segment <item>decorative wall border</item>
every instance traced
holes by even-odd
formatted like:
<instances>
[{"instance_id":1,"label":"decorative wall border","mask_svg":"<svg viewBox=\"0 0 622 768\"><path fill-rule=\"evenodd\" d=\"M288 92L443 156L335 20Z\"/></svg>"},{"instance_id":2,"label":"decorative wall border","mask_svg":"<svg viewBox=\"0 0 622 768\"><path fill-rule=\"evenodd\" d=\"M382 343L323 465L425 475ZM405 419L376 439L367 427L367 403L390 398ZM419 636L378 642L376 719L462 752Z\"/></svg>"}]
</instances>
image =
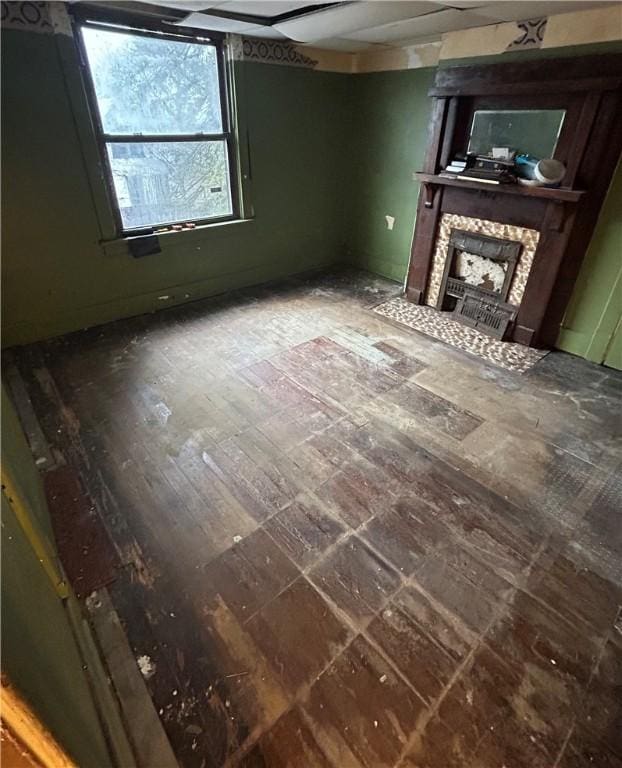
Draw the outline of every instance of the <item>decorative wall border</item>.
<instances>
[{"instance_id":1,"label":"decorative wall border","mask_svg":"<svg viewBox=\"0 0 622 768\"><path fill-rule=\"evenodd\" d=\"M231 47L234 60L243 61L249 61L270 64L290 66L314 69L318 63L318 61L302 54L296 45L288 41L230 35Z\"/></svg>"},{"instance_id":2,"label":"decorative wall border","mask_svg":"<svg viewBox=\"0 0 622 768\"><path fill-rule=\"evenodd\" d=\"M508 297L509 303L519 306L522 299L540 235L539 231L492 221L445 213L441 218L435 245L434 255L426 292L425 305L436 307L439 296L445 263L448 252L448 244L452 229L458 229L508 240L521 242L523 246L512 280Z\"/></svg>"},{"instance_id":3,"label":"decorative wall border","mask_svg":"<svg viewBox=\"0 0 622 768\"><path fill-rule=\"evenodd\" d=\"M72 35L71 23L65 2L9 2L3 0L1 4L1 23L2 29L18 30L43 34L59 34Z\"/></svg>"},{"instance_id":4,"label":"decorative wall border","mask_svg":"<svg viewBox=\"0 0 622 768\"><path fill-rule=\"evenodd\" d=\"M7 2L3 0L1 4L0 18L2 29L14 29L38 33L48 34L52 34L54 30L49 14L49 4L46 2Z\"/></svg>"},{"instance_id":5,"label":"decorative wall border","mask_svg":"<svg viewBox=\"0 0 622 768\"><path fill-rule=\"evenodd\" d=\"M551 14L547 18L505 22L444 33L440 53L440 61L464 58L479 58L535 48L549 49L554 48L622 40L622 3L612 5Z\"/></svg>"}]
</instances>

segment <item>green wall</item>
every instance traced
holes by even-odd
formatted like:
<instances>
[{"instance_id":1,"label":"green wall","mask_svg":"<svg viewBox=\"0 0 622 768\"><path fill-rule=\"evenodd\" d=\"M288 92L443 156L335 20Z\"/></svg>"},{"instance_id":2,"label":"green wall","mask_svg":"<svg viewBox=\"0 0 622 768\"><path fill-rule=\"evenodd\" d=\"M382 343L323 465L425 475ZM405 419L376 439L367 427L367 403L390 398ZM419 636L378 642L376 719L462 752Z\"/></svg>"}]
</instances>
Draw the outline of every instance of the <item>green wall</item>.
<instances>
[{"instance_id":1,"label":"green wall","mask_svg":"<svg viewBox=\"0 0 622 768\"><path fill-rule=\"evenodd\" d=\"M108 749L82 666L82 660L69 620L65 603L61 601L23 531L3 489L1 501L1 610L2 632L2 671L35 711L49 730L81 767L106 768L111 764ZM3 473L8 473L25 505L39 535L50 541L50 523L37 470L15 413L3 387L2 392L2 459Z\"/></svg>"},{"instance_id":2,"label":"green wall","mask_svg":"<svg viewBox=\"0 0 622 768\"><path fill-rule=\"evenodd\" d=\"M74 108L81 100L76 78L77 64L71 38L6 30L2 34L2 94L3 224L2 260L4 345L22 343L176 303L324 265L341 257L344 196L341 192L346 75L316 72L300 68L247 63L237 65L241 107L248 130L255 218L250 221L163 236L161 254L132 260L124 245L100 246L102 222L98 216L87 169L96 176L91 146L78 136L89 136L84 112Z\"/></svg>"},{"instance_id":3,"label":"green wall","mask_svg":"<svg viewBox=\"0 0 622 768\"><path fill-rule=\"evenodd\" d=\"M356 75L350 81L350 147L347 195L347 256L351 263L398 281L404 280L409 260L419 186L413 179L413 171L420 170L427 143L427 132L431 101L426 95L436 71L432 68ZM395 219L392 231L387 226L386 215Z\"/></svg>"},{"instance_id":4,"label":"green wall","mask_svg":"<svg viewBox=\"0 0 622 768\"><path fill-rule=\"evenodd\" d=\"M241 115L243 155L248 144L251 173L250 194L255 214L250 220L161 237L162 253L134 260L123 242L101 243L112 238L96 151L80 84L73 42L67 37L3 30L3 108L2 116L3 196L3 345L24 343L321 266L342 260L402 282L407 270L419 188L411 174L422 167L430 108L427 92L434 75L434 68L355 75L338 74L257 63L236 64L235 76ZM597 319L614 267L617 234L614 210L620 198L619 183L614 185L571 304L559 343L562 348L597 360L596 347L588 339L611 326L609 307L606 324ZM522 52L441 63L445 66L596 53L622 49L620 43L551 50ZM395 218L392 230L387 225L386 216Z\"/></svg>"},{"instance_id":5,"label":"green wall","mask_svg":"<svg viewBox=\"0 0 622 768\"><path fill-rule=\"evenodd\" d=\"M414 226L419 185L411 179L413 172L421 169L427 142L427 131L431 105L426 93L434 78L435 68L390 71L350 77L350 147L347 195L347 231L346 252L348 262L402 282L406 275ZM622 51L622 43L615 42L553 49L531 50L483 57L442 61L439 66L446 67L552 58ZM393 230L388 230L385 215L396 217Z\"/></svg>"},{"instance_id":6,"label":"green wall","mask_svg":"<svg viewBox=\"0 0 622 768\"><path fill-rule=\"evenodd\" d=\"M45 496L37 467L34 463L32 453L22 430L20 422L3 385L1 392L1 437L3 470L8 471L18 494L24 501L30 511L40 533L50 541L54 539Z\"/></svg>"},{"instance_id":7,"label":"green wall","mask_svg":"<svg viewBox=\"0 0 622 768\"><path fill-rule=\"evenodd\" d=\"M622 350L620 344L620 324L622 316L622 161L618 167L599 218L596 229L578 277L574 292L566 312L557 344L561 349L599 363L603 362L622 370Z\"/></svg>"},{"instance_id":8,"label":"green wall","mask_svg":"<svg viewBox=\"0 0 622 768\"><path fill-rule=\"evenodd\" d=\"M436 70L432 69L393 71L353 76L350 86L350 146L346 217L347 232L346 253L348 262L401 282L405 280L416 213L418 184L412 180L412 172L421 169L427 141L427 128L431 104L426 94ZM622 167L618 167L572 297L558 341L560 349L622 369L622 330L620 321L622 312ZM443 62L442 67L569 56L622 51L621 42L550 50L518 52L509 54ZM385 215L395 217L394 230L388 230Z\"/></svg>"}]
</instances>

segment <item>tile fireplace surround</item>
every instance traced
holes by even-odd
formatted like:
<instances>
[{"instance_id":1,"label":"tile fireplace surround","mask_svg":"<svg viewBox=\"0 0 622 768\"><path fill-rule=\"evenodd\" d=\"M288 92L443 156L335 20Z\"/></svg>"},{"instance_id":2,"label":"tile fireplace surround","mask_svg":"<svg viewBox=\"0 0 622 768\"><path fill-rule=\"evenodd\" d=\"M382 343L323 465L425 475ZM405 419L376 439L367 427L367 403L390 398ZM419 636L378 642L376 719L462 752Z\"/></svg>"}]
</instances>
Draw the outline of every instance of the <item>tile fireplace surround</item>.
<instances>
[{"instance_id":1,"label":"tile fireplace surround","mask_svg":"<svg viewBox=\"0 0 622 768\"><path fill-rule=\"evenodd\" d=\"M449 250L448 247L452 229L457 229L505 240L520 242L523 247L512 280L507 301L518 307L524 293L539 238L539 232L535 230L487 220L452 214L443 214L439 225L425 299L425 304L429 306L437 306L445 265Z\"/></svg>"},{"instance_id":2,"label":"tile fireplace surround","mask_svg":"<svg viewBox=\"0 0 622 768\"><path fill-rule=\"evenodd\" d=\"M449 312L436 311L442 290L445 267L450 255L450 239L454 230L521 243L521 251L510 283L507 301L518 308L523 297L540 236L537 230L474 217L445 213L440 217L424 301L425 306L418 306L401 298L395 298L376 307L375 312L478 357L489 363L523 374L545 355L546 351L536 350L520 344L506 342L463 324Z\"/></svg>"},{"instance_id":3,"label":"tile fireplace surround","mask_svg":"<svg viewBox=\"0 0 622 768\"><path fill-rule=\"evenodd\" d=\"M415 305L401 297L395 297L373 308L374 312L397 323L408 327L469 354L476 356L485 362L519 374L526 373L549 352L535 349L519 344L501 341L464 325L453 319L450 312L439 312L431 307Z\"/></svg>"}]
</instances>

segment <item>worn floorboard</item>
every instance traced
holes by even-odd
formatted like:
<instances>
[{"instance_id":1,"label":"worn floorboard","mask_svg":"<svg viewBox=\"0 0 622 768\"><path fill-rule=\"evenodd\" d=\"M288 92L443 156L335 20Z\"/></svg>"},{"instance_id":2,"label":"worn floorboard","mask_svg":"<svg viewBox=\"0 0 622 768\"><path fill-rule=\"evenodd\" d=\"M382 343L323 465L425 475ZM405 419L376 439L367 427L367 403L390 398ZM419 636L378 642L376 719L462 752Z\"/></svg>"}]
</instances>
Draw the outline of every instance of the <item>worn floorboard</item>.
<instances>
[{"instance_id":1,"label":"worn floorboard","mask_svg":"<svg viewBox=\"0 0 622 768\"><path fill-rule=\"evenodd\" d=\"M10 352L10 386L18 394L35 454L76 470L121 564L108 590L154 706L180 765L186 768L501 768L577 768L622 766L622 543L621 438L622 374L553 352L523 376L494 368L368 311L398 291L396 285L364 273L345 271L251 289L149 316L131 319ZM23 402L31 402L37 419L25 415Z\"/></svg>"}]
</instances>

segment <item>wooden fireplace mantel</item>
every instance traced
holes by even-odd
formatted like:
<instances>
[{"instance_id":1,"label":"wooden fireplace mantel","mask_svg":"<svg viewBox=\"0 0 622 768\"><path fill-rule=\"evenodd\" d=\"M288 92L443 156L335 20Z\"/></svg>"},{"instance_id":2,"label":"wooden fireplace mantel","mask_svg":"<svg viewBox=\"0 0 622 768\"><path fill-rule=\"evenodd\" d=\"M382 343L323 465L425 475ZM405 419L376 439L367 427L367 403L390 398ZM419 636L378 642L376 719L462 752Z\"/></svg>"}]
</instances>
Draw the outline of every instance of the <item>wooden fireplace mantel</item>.
<instances>
[{"instance_id":1,"label":"wooden fireplace mantel","mask_svg":"<svg viewBox=\"0 0 622 768\"><path fill-rule=\"evenodd\" d=\"M513 340L532 346L552 346L556 340L563 316L622 148L622 122L618 117L622 109L622 53L559 60L445 68L437 71L435 82L429 93L433 100L427 151L422 170L413 175L421 184L405 297L419 304L424 302L440 219L445 213L477 218L533 229L541 234L512 334ZM475 181L455 179L438 175L456 153L465 151L472 115L476 109L565 109L566 115L554 156L566 165L565 186L558 189L507 184L493 185Z\"/></svg>"},{"instance_id":2,"label":"wooden fireplace mantel","mask_svg":"<svg viewBox=\"0 0 622 768\"><path fill-rule=\"evenodd\" d=\"M577 203L585 193L583 190L575 190L563 187L557 188L533 187L516 184L503 184L495 185L469 180L454 179L434 174L429 174L421 172L415 172L416 179L424 184L432 185L451 186L477 190L484 193L493 194L509 194L549 200L562 203L567 202Z\"/></svg>"}]
</instances>

